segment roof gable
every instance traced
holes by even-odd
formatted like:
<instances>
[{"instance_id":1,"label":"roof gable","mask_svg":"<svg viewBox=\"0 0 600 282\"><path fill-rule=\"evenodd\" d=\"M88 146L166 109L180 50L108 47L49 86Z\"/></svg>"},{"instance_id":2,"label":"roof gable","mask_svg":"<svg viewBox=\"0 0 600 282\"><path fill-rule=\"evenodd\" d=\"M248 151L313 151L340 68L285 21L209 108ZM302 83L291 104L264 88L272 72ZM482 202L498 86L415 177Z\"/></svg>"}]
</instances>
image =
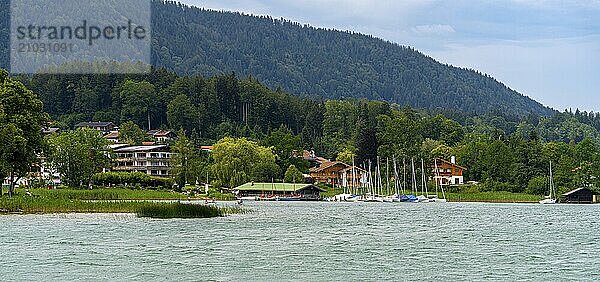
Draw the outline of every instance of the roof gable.
<instances>
[{"instance_id":1,"label":"roof gable","mask_svg":"<svg viewBox=\"0 0 600 282\"><path fill-rule=\"evenodd\" d=\"M447 164L453 167L459 168L463 170L467 170L468 169L464 167L451 162L440 158L437 158L433 159L443 163Z\"/></svg>"}]
</instances>

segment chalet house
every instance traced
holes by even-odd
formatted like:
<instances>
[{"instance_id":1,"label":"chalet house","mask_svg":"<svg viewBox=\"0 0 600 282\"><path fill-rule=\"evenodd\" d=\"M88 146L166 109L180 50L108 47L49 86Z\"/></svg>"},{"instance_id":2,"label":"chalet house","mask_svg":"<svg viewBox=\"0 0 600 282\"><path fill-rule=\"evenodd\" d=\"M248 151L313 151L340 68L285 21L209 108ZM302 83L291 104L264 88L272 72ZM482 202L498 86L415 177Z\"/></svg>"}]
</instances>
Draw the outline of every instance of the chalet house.
<instances>
[{"instance_id":1,"label":"chalet house","mask_svg":"<svg viewBox=\"0 0 600 282\"><path fill-rule=\"evenodd\" d=\"M463 173L467 168L457 165L455 157L452 157L450 161L438 158L435 158L433 163L431 166L435 181L443 185L459 185L464 184L464 178Z\"/></svg>"},{"instance_id":2,"label":"chalet house","mask_svg":"<svg viewBox=\"0 0 600 282\"><path fill-rule=\"evenodd\" d=\"M303 150L303 154L302 156L304 160L308 161L311 165L312 166L319 166L324 163L330 162L330 160L320 157L317 156L314 151ZM298 153L294 152L294 156L298 155L296 154Z\"/></svg>"},{"instance_id":3,"label":"chalet house","mask_svg":"<svg viewBox=\"0 0 600 282\"><path fill-rule=\"evenodd\" d=\"M112 170L115 171L136 172L141 172L152 176L169 177L169 162L172 154L168 145L151 145L133 146L121 144L110 145L116 156Z\"/></svg>"},{"instance_id":4,"label":"chalet house","mask_svg":"<svg viewBox=\"0 0 600 282\"><path fill-rule=\"evenodd\" d=\"M90 128L95 129L104 133L108 133L115 130L117 128L115 124L111 122L81 122L75 125L76 130L78 128Z\"/></svg>"},{"instance_id":5,"label":"chalet house","mask_svg":"<svg viewBox=\"0 0 600 282\"><path fill-rule=\"evenodd\" d=\"M321 183L335 185L339 185L349 187L360 186L366 173L363 169L340 162L335 161L333 162L324 162L319 167L311 168L309 174L315 183Z\"/></svg>"},{"instance_id":6,"label":"chalet house","mask_svg":"<svg viewBox=\"0 0 600 282\"><path fill-rule=\"evenodd\" d=\"M60 132L60 128L48 127L44 127L43 129L42 127L42 132L44 135L48 135L56 133L58 133Z\"/></svg>"},{"instance_id":7,"label":"chalet house","mask_svg":"<svg viewBox=\"0 0 600 282\"><path fill-rule=\"evenodd\" d=\"M149 130L146 134L150 135L158 141L156 142L162 143L166 143L172 140L176 139L177 135L173 131L167 130Z\"/></svg>"},{"instance_id":8,"label":"chalet house","mask_svg":"<svg viewBox=\"0 0 600 282\"><path fill-rule=\"evenodd\" d=\"M109 133L105 135L104 134L104 138L114 143L119 143L119 132L117 131L113 131Z\"/></svg>"},{"instance_id":9,"label":"chalet house","mask_svg":"<svg viewBox=\"0 0 600 282\"><path fill-rule=\"evenodd\" d=\"M205 152L212 152L214 148L214 146L210 145L202 145L204 146L200 146L200 149Z\"/></svg>"}]
</instances>

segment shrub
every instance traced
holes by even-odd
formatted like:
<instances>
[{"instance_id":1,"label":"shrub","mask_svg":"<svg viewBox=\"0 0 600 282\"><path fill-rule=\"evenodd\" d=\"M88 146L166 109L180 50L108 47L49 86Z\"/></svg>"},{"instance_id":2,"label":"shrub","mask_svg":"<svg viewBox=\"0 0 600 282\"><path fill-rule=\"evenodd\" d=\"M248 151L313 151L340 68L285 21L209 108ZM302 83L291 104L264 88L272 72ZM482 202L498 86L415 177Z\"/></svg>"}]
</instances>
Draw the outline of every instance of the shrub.
<instances>
[{"instance_id":1,"label":"shrub","mask_svg":"<svg viewBox=\"0 0 600 282\"><path fill-rule=\"evenodd\" d=\"M174 181L169 178L163 178L151 176L141 172L108 172L106 173L98 173L93 176L92 180L95 185L108 186L133 186L138 189L144 187L152 187L156 188L161 187L169 188L173 186Z\"/></svg>"}]
</instances>

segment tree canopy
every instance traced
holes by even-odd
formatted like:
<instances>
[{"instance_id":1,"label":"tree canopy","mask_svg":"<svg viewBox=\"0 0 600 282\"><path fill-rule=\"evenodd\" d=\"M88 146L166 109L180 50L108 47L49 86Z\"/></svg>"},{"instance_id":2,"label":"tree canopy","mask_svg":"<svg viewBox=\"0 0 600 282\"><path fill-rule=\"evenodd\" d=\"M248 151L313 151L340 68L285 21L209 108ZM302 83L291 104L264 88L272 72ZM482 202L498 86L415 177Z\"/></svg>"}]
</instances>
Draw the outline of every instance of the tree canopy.
<instances>
[{"instance_id":1,"label":"tree canopy","mask_svg":"<svg viewBox=\"0 0 600 282\"><path fill-rule=\"evenodd\" d=\"M0 69L0 176L3 180L8 175L11 184L9 193L12 194L16 181L27 174L31 170L31 166L38 160L39 155L45 147L45 143L43 139L42 128L48 121L48 116L43 110L43 104L33 92L25 87L21 82L11 79L6 71Z\"/></svg>"}]
</instances>

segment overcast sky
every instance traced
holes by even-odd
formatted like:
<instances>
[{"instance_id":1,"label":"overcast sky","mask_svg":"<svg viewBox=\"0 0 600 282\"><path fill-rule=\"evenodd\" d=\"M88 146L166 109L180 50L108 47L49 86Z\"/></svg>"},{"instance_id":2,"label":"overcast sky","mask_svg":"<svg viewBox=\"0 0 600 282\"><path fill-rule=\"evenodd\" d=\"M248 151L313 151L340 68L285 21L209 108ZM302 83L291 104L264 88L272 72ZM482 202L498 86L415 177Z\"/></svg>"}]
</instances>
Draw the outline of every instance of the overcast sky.
<instances>
[{"instance_id":1,"label":"overcast sky","mask_svg":"<svg viewBox=\"0 0 600 282\"><path fill-rule=\"evenodd\" d=\"M280 17L314 26L356 31L372 35L404 45L412 46L442 62L473 68L493 76L510 87L543 103L559 110L567 108L600 111L600 29L600 0L578 1L526 0L484 1L450 0L444 1L420 0L182 0L188 4L218 10L227 10Z\"/></svg>"}]
</instances>

